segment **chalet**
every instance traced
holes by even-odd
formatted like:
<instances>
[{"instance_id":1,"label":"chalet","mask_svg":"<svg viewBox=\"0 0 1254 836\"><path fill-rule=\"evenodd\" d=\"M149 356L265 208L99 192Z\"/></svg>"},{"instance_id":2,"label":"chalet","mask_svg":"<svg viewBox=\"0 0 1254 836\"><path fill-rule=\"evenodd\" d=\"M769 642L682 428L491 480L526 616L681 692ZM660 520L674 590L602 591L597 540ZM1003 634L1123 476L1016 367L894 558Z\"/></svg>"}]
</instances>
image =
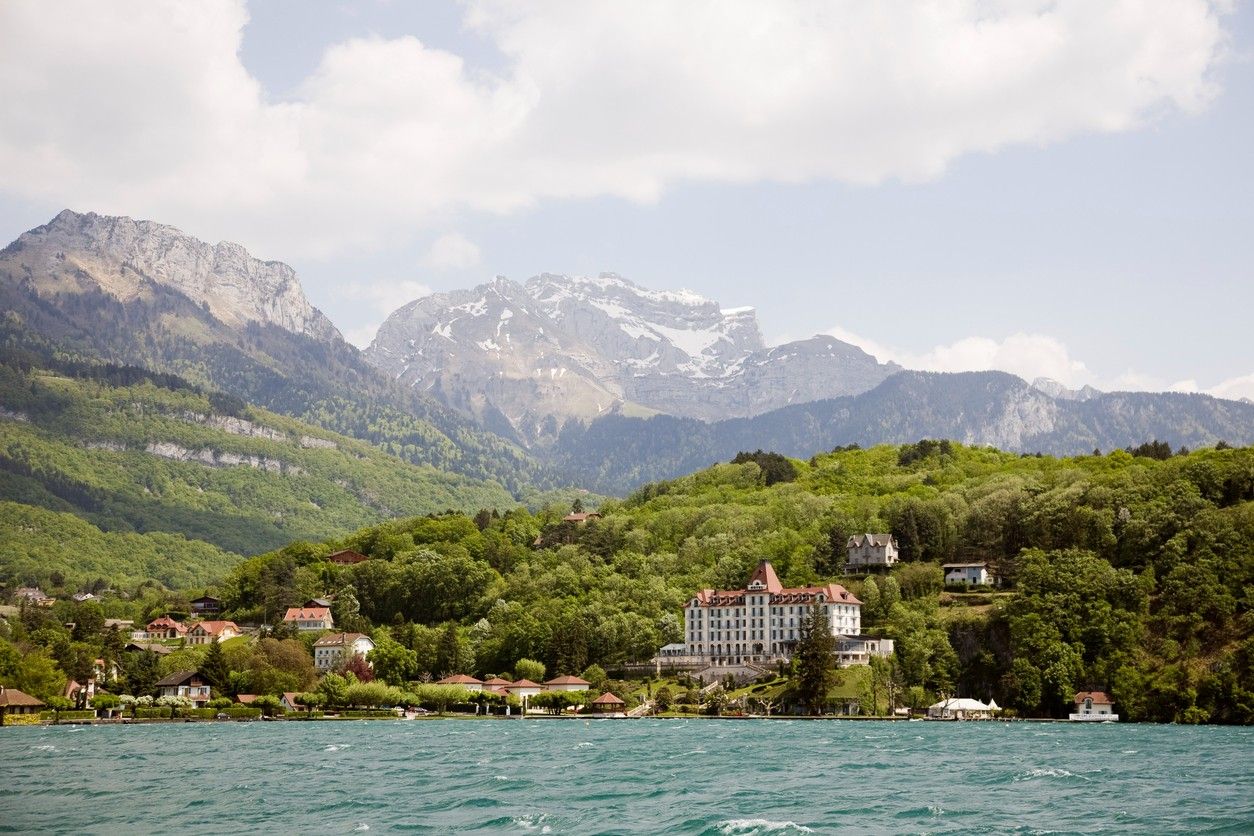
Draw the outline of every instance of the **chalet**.
<instances>
[{"instance_id":1,"label":"chalet","mask_svg":"<svg viewBox=\"0 0 1254 836\"><path fill-rule=\"evenodd\" d=\"M89 601L96 600L97 596L89 592L80 592L71 596L72 600L77 603L83 603Z\"/></svg>"},{"instance_id":2,"label":"chalet","mask_svg":"<svg viewBox=\"0 0 1254 836\"><path fill-rule=\"evenodd\" d=\"M186 636L188 644L195 645L210 644L216 638L220 643L242 635L241 629L232 621L215 621L202 621L197 623L189 629Z\"/></svg>"},{"instance_id":3,"label":"chalet","mask_svg":"<svg viewBox=\"0 0 1254 836\"><path fill-rule=\"evenodd\" d=\"M294 607L287 610L283 620L285 624L294 625L299 631L306 632L329 630L334 626L332 615L329 607Z\"/></svg>"},{"instance_id":4,"label":"chalet","mask_svg":"<svg viewBox=\"0 0 1254 836\"><path fill-rule=\"evenodd\" d=\"M580 691L587 690L591 685L591 683L581 678L574 676L561 676L553 679L549 680L544 683L545 690L552 691Z\"/></svg>"},{"instance_id":5,"label":"chalet","mask_svg":"<svg viewBox=\"0 0 1254 836\"><path fill-rule=\"evenodd\" d=\"M322 636L314 644L314 666L320 673L335 669L355 656L365 657L375 646L372 640L364 634L338 632Z\"/></svg>"},{"instance_id":6,"label":"chalet","mask_svg":"<svg viewBox=\"0 0 1254 836\"><path fill-rule=\"evenodd\" d=\"M237 694L236 697L237 702L242 705L250 705L257 699L259 695L253 694Z\"/></svg>"},{"instance_id":7,"label":"chalet","mask_svg":"<svg viewBox=\"0 0 1254 836\"><path fill-rule=\"evenodd\" d=\"M1068 716L1071 721L1088 721L1111 722L1118 721L1118 715L1113 712L1113 701L1104 691L1084 691L1076 693L1073 699L1075 711Z\"/></svg>"},{"instance_id":8,"label":"chalet","mask_svg":"<svg viewBox=\"0 0 1254 836\"><path fill-rule=\"evenodd\" d=\"M293 711L304 710L305 706L300 705L297 701L297 697L299 696L299 692L284 692L280 699L280 704L285 711Z\"/></svg>"},{"instance_id":9,"label":"chalet","mask_svg":"<svg viewBox=\"0 0 1254 836\"><path fill-rule=\"evenodd\" d=\"M610 692L606 692L592 702L592 706L593 710L599 713L622 713L626 705L624 701Z\"/></svg>"},{"instance_id":10,"label":"chalet","mask_svg":"<svg viewBox=\"0 0 1254 836\"><path fill-rule=\"evenodd\" d=\"M461 687L471 691L479 692L483 690L484 683L480 680L474 677L462 674L456 674L444 678L434 683L440 685L452 685Z\"/></svg>"},{"instance_id":11,"label":"chalet","mask_svg":"<svg viewBox=\"0 0 1254 836\"><path fill-rule=\"evenodd\" d=\"M890 567L899 561L899 548L896 539L890 534L875 534L867 533L850 537L847 542L847 568Z\"/></svg>"},{"instance_id":12,"label":"chalet","mask_svg":"<svg viewBox=\"0 0 1254 836\"><path fill-rule=\"evenodd\" d=\"M204 702L210 699L210 685L197 671L180 671L169 675L155 683L161 697L184 697L196 702Z\"/></svg>"},{"instance_id":13,"label":"chalet","mask_svg":"<svg viewBox=\"0 0 1254 836\"><path fill-rule=\"evenodd\" d=\"M167 616L163 616L148 623L145 628L148 639L176 639L186 636L188 629L185 625Z\"/></svg>"},{"instance_id":14,"label":"chalet","mask_svg":"<svg viewBox=\"0 0 1254 836\"><path fill-rule=\"evenodd\" d=\"M562 518L562 522L569 522L579 524L585 523L589 521L602 518L598 512L593 511L591 512L573 512L568 514Z\"/></svg>"},{"instance_id":15,"label":"chalet","mask_svg":"<svg viewBox=\"0 0 1254 836\"><path fill-rule=\"evenodd\" d=\"M43 702L36 698L17 689L0 685L0 726L5 725L5 718L10 715L22 715L37 714L46 706Z\"/></svg>"},{"instance_id":16,"label":"chalet","mask_svg":"<svg viewBox=\"0 0 1254 836\"><path fill-rule=\"evenodd\" d=\"M986 585L992 585L994 580L993 576L989 571L988 564L984 562L970 562L966 563L951 563L943 564L944 580L945 584L959 584L971 586Z\"/></svg>"},{"instance_id":17,"label":"chalet","mask_svg":"<svg viewBox=\"0 0 1254 836\"><path fill-rule=\"evenodd\" d=\"M222 606L221 600L215 597L206 595L191 601L191 608L193 613L197 615L202 615L215 614L221 612Z\"/></svg>"},{"instance_id":18,"label":"chalet","mask_svg":"<svg viewBox=\"0 0 1254 836\"><path fill-rule=\"evenodd\" d=\"M332 605L332 598L313 598L304 602L303 607L306 608L330 608Z\"/></svg>"},{"instance_id":19,"label":"chalet","mask_svg":"<svg viewBox=\"0 0 1254 836\"><path fill-rule=\"evenodd\" d=\"M340 565L354 565L366 561L369 557L351 549L344 549L331 553L326 559L330 562Z\"/></svg>"}]
</instances>

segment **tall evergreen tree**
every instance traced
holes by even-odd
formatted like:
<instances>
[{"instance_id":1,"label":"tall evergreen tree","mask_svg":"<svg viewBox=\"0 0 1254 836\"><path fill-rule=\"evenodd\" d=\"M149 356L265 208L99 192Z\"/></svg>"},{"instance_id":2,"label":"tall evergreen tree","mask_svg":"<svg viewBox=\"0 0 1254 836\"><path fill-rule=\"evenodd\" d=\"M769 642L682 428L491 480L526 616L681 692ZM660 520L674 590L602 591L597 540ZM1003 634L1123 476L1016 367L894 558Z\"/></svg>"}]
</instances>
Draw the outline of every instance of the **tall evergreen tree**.
<instances>
[{"instance_id":1,"label":"tall evergreen tree","mask_svg":"<svg viewBox=\"0 0 1254 836\"><path fill-rule=\"evenodd\" d=\"M219 641L215 638L210 644L205 657L200 666L198 671L212 687L216 691L220 694L226 690L230 680L230 670L221 648Z\"/></svg>"},{"instance_id":2,"label":"tall evergreen tree","mask_svg":"<svg viewBox=\"0 0 1254 836\"><path fill-rule=\"evenodd\" d=\"M826 704L828 691L835 683L836 677L834 652L835 643L821 605L815 603L800 625L800 638L794 658L796 669L796 692L810 714L815 715L821 714Z\"/></svg>"}]
</instances>

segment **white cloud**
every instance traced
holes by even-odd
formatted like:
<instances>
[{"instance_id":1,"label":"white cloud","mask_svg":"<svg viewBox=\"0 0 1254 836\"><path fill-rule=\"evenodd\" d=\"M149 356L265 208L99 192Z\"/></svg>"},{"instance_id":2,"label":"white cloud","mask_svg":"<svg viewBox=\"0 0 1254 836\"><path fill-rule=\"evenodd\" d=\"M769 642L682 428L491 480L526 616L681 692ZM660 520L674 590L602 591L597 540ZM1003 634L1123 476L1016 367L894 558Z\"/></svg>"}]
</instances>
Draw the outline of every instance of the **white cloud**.
<instances>
[{"instance_id":1,"label":"white cloud","mask_svg":"<svg viewBox=\"0 0 1254 836\"><path fill-rule=\"evenodd\" d=\"M1062 341L1047 335L1016 333L1002 340L979 336L967 337L920 352L894 347L835 326L824 332L861 348L882 362L893 361L908 369L942 372L998 370L1014 374L1030 382L1039 377L1050 378L1074 389L1088 384L1104 391L1198 392L1228 399L1254 398L1254 374L1235 377L1209 387L1201 387L1195 379L1185 379L1172 382L1134 370L1129 370L1113 378L1101 380L1081 361L1072 357L1068 348Z\"/></svg>"},{"instance_id":2,"label":"white cloud","mask_svg":"<svg viewBox=\"0 0 1254 836\"><path fill-rule=\"evenodd\" d=\"M907 368L927 371L950 372L988 370L1006 371L1030 381L1038 377L1048 377L1072 388L1093 382L1093 377L1084 363L1071 357L1067 347L1058 339L1044 335L1017 333L999 341L988 337L972 336L922 352L913 352L885 345L837 327L832 327L826 333L860 347L882 361L892 360Z\"/></svg>"},{"instance_id":3,"label":"white cloud","mask_svg":"<svg viewBox=\"0 0 1254 836\"><path fill-rule=\"evenodd\" d=\"M648 202L679 180L729 182L834 180L857 183L934 178L957 156L1018 144L1043 145L1083 133L1131 130L1167 110L1197 112L1216 94L1208 74L1226 47L1219 9L1207 0L1160 0L1133 4L1092 0L1002 0L949 4L774 2L677 3L661 0L614 4L477 0L467 6L467 22L505 55L504 69L492 74L468 68L459 57L410 37L354 39L332 46L290 102L271 102L237 57L247 12L238 0L94 2L90 0L10 0L0 5L1 191L46 203L150 217L236 240L278 257L314 256L424 233L459 211L507 212L542 200L610 195Z\"/></svg>"},{"instance_id":4,"label":"white cloud","mask_svg":"<svg viewBox=\"0 0 1254 836\"><path fill-rule=\"evenodd\" d=\"M435 240L422 260L424 265L435 270L464 270L479 265L481 258L480 247L459 233L453 232L444 234Z\"/></svg>"}]
</instances>

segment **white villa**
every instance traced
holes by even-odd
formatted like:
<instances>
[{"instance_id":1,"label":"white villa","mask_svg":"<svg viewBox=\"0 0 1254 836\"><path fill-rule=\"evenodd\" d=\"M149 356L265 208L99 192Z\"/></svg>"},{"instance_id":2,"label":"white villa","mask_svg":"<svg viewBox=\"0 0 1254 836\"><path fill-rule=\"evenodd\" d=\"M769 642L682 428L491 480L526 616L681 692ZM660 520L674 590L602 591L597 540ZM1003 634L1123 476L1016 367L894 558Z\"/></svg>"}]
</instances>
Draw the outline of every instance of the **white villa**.
<instances>
[{"instance_id":1,"label":"white villa","mask_svg":"<svg viewBox=\"0 0 1254 836\"><path fill-rule=\"evenodd\" d=\"M375 647L374 643L368 636L358 633L346 633L340 632L323 636L314 643L314 666L320 672L325 672L335 668L345 661L359 655L364 658Z\"/></svg>"},{"instance_id":2,"label":"white villa","mask_svg":"<svg viewBox=\"0 0 1254 836\"><path fill-rule=\"evenodd\" d=\"M224 642L230 639L235 638L243 634L241 630L235 622L231 621L214 620L198 622L189 629L186 634L187 643L191 645L207 645L216 639L220 642Z\"/></svg>"},{"instance_id":3,"label":"white villa","mask_svg":"<svg viewBox=\"0 0 1254 836\"><path fill-rule=\"evenodd\" d=\"M685 655L674 653L677 648L669 647L665 658L693 665L739 665L787 660L801 637L801 625L813 606L819 606L832 636L837 638L838 662L845 664L864 664L869 655L887 655L893 651L893 641L861 638L861 602L839 584L793 588L784 588L770 562L764 560L759 563L744 589L731 591L701 590L685 603Z\"/></svg>"},{"instance_id":4,"label":"white villa","mask_svg":"<svg viewBox=\"0 0 1254 836\"><path fill-rule=\"evenodd\" d=\"M1075 711L1068 716L1071 721L1081 721L1116 722L1120 718L1113 711L1113 701L1106 693L1099 691L1091 692L1083 691L1077 693L1074 697Z\"/></svg>"},{"instance_id":5,"label":"white villa","mask_svg":"<svg viewBox=\"0 0 1254 836\"><path fill-rule=\"evenodd\" d=\"M899 558L897 540L890 534L875 534L868 533L850 537L847 542L847 568L874 567L888 567L898 562Z\"/></svg>"},{"instance_id":6,"label":"white villa","mask_svg":"<svg viewBox=\"0 0 1254 836\"><path fill-rule=\"evenodd\" d=\"M945 584L990 585L994 583L994 577L989 571L988 564L983 562L970 562L968 563L951 563L943 564L944 580Z\"/></svg>"}]
</instances>

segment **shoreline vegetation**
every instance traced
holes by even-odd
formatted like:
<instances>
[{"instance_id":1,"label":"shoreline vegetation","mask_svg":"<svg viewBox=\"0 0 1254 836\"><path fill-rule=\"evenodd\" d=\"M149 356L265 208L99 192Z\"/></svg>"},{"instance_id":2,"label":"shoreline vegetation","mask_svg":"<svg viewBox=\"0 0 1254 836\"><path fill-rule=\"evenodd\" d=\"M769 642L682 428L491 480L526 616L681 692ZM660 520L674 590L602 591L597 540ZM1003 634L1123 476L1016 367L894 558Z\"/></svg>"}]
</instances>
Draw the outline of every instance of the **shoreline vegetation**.
<instances>
[{"instance_id":1,"label":"shoreline vegetation","mask_svg":"<svg viewBox=\"0 0 1254 836\"><path fill-rule=\"evenodd\" d=\"M1254 447L1181 451L1160 443L1072 458L1022 455L928 439L915 444L840 448L802 461L759 450L677 480L648 485L625 499L602 501L592 515L581 504L396 518L323 542L299 540L236 564L209 586L173 589L151 580L135 585L67 576L40 552L29 555L20 573L3 576L12 603L0 628L0 683L67 710L86 708L93 686L107 699L152 700L170 675L198 675L205 695L223 702L249 697L315 710L349 705L447 708L467 701L439 682L478 677L484 686L481 710L517 708L530 685L531 706L558 714L609 694L628 712L654 701L658 710L702 714L801 712L882 717L902 708L918 712L948 697L994 702L1013 717L1066 719L1078 692L1108 693L1122 722L1251 724L1254 715ZM861 634L894 641L893 655L842 669L773 662L731 679L724 667L672 671L658 649L686 641L683 608L699 590L739 589L762 560L770 560L785 587L837 581L861 602ZM900 545L900 563L846 574L847 540L866 531L890 532ZM997 582L988 588L947 585L944 564L986 565ZM346 635L368 640L369 649L315 665L316 642ZM546 677L581 679L590 696L540 692ZM239 627L235 637L204 643L186 638L202 624ZM291 622L283 615L301 607L325 611L312 629ZM161 636L134 638L152 624L165 624ZM153 491L176 491L175 482L152 482Z\"/></svg>"}]
</instances>

